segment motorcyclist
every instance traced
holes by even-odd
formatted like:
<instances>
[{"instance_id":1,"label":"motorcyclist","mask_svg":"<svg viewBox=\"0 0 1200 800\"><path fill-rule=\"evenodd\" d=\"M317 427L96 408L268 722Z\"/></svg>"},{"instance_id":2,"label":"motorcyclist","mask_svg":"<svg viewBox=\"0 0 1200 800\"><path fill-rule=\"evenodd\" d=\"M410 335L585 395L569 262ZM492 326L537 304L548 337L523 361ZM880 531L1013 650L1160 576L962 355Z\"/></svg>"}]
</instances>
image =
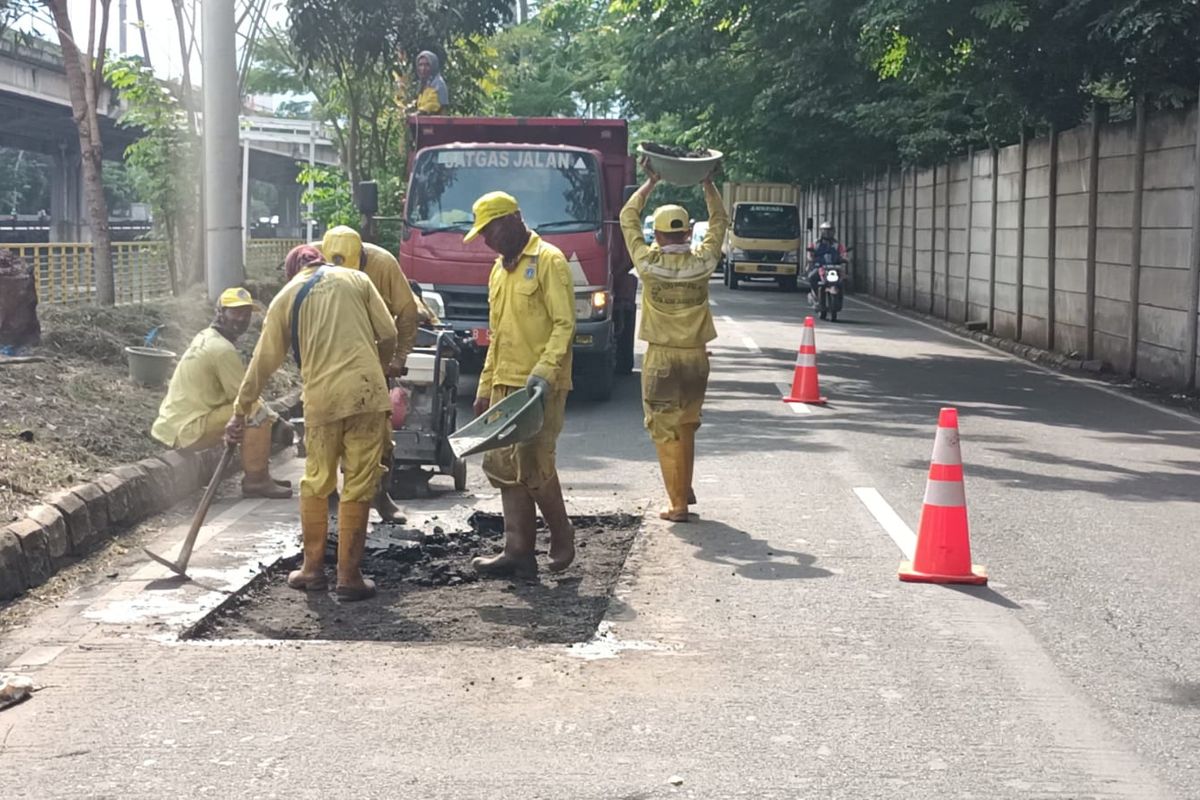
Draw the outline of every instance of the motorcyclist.
<instances>
[{"instance_id":1,"label":"motorcyclist","mask_svg":"<svg viewBox=\"0 0 1200 800\"><path fill-rule=\"evenodd\" d=\"M846 263L847 249L835 236L833 225L827 221L822 221L819 227L819 240L808 248L809 266L808 279L813 299L817 299L820 283L820 268L827 265L827 261L832 265L840 265ZM833 256L829 260L826 256Z\"/></svg>"}]
</instances>

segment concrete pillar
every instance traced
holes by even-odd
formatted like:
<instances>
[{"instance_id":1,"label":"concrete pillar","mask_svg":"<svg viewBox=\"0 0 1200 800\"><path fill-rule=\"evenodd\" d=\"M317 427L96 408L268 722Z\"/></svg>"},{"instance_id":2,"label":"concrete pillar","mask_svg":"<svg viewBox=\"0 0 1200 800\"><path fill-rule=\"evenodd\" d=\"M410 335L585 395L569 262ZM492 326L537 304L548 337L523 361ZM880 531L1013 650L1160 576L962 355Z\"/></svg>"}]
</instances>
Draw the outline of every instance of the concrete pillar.
<instances>
[{"instance_id":1,"label":"concrete pillar","mask_svg":"<svg viewBox=\"0 0 1200 800\"><path fill-rule=\"evenodd\" d=\"M92 240L83 207L83 190L81 160L78 152L61 146L59 153L52 157L50 184L51 206L49 210L51 221L49 236L50 242L86 242Z\"/></svg>"},{"instance_id":2,"label":"concrete pillar","mask_svg":"<svg viewBox=\"0 0 1200 800\"><path fill-rule=\"evenodd\" d=\"M1143 232L1143 216L1146 144L1147 143L1145 98L1139 95L1136 101L1136 118L1135 127L1136 145L1130 274L1129 278L1128 351L1127 372L1132 377L1137 377L1137 361L1139 342L1140 284Z\"/></svg>"},{"instance_id":3,"label":"concrete pillar","mask_svg":"<svg viewBox=\"0 0 1200 800\"><path fill-rule=\"evenodd\" d=\"M1056 126L1052 124L1049 132L1050 144L1047 231L1047 328L1046 349L1051 351L1055 349L1056 302L1057 210L1058 188L1059 132Z\"/></svg>"},{"instance_id":4,"label":"concrete pillar","mask_svg":"<svg viewBox=\"0 0 1200 800\"><path fill-rule=\"evenodd\" d=\"M239 98L237 76L235 9L233 0L207 0L203 5L202 48L204 54L203 69L206 249L208 294L211 300L227 288L240 284L243 280L241 205L239 194L240 155L238 141Z\"/></svg>"},{"instance_id":5,"label":"concrete pillar","mask_svg":"<svg viewBox=\"0 0 1200 800\"><path fill-rule=\"evenodd\" d=\"M1016 341L1022 341L1024 308L1024 260L1026 228L1028 153L1028 131L1023 125L1020 137L1020 157L1019 196L1017 230L1016 299Z\"/></svg>"}]
</instances>

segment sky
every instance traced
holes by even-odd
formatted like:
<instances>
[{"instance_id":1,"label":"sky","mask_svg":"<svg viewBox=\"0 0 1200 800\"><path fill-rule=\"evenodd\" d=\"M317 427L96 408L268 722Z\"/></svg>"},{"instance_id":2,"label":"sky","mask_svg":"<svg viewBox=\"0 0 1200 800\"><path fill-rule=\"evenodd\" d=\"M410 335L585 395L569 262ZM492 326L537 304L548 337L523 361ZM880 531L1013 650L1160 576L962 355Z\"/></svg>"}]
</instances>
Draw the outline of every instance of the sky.
<instances>
[{"instance_id":1,"label":"sky","mask_svg":"<svg viewBox=\"0 0 1200 800\"><path fill-rule=\"evenodd\" d=\"M182 73L182 57L179 49L176 22L171 0L142 0L151 61L156 73L165 78L179 77ZM72 26L78 36L86 40L92 0L69 0L68 5ZM136 0L125 0L127 19L127 52L134 54L142 54L140 33L136 25ZM119 43L118 28L119 7L122 0L111 0L111 16L108 45L110 51L117 52ZM41 19L28 22L18 27L37 30L44 38L57 39L52 26L44 20L49 14L44 12ZM269 0L268 18L276 23L286 19L284 0ZM196 16L202 15L200 0L184 0L184 7L190 14L194 5ZM193 81L199 83L199 61L192 60ZM247 0L234 0L239 10ZM197 35L199 36L199 19L197 19Z\"/></svg>"}]
</instances>

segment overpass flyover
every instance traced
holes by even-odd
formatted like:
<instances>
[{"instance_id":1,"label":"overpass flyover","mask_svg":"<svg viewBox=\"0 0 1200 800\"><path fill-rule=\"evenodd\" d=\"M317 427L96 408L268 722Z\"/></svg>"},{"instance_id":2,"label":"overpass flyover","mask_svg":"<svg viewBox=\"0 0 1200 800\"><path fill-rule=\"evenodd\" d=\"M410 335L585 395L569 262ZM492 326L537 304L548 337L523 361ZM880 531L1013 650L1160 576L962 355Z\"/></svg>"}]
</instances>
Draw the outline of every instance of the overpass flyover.
<instances>
[{"instance_id":1,"label":"overpass flyover","mask_svg":"<svg viewBox=\"0 0 1200 800\"><path fill-rule=\"evenodd\" d=\"M8 35L0 37L0 146L41 153L51 157L50 242L85 242L89 240L77 131L73 122L67 80L59 48L51 42ZM241 118L240 137L244 150L243 167L251 179L272 184L279 188L279 230L286 235L301 236L304 217L300 202L302 188L296 181L301 162L336 166L339 162L337 150L320 123L246 115ZM119 126L121 103L111 90L105 89L100 100L100 124L105 160L121 161L126 148L138 138L136 130ZM249 207L243 202L244 218Z\"/></svg>"}]
</instances>

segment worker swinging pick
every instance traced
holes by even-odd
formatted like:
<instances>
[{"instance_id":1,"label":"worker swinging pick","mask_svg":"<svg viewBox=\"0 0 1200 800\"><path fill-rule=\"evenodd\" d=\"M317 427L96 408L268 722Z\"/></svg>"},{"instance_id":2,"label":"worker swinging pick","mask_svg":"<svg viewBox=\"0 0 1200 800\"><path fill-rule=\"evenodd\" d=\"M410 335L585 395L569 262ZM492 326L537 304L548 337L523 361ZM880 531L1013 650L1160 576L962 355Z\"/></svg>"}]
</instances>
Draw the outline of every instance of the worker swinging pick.
<instances>
[{"instance_id":1,"label":"worker swinging pick","mask_svg":"<svg viewBox=\"0 0 1200 800\"><path fill-rule=\"evenodd\" d=\"M702 243L693 250L688 210L675 204L658 207L653 216L655 244L645 244L640 223L643 208L659 180L646 161L641 162L649 178L628 201L620 215L622 231L635 269L642 281L642 314L639 335L648 344L642 367L642 389L645 424L657 451L670 506L659 515L672 522L689 522L688 504L697 502L692 487L697 432L710 369L706 344L717 337L709 305L708 283L718 263L730 219L710 175L702 182L709 216L709 227Z\"/></svg>"}]
</instances>

